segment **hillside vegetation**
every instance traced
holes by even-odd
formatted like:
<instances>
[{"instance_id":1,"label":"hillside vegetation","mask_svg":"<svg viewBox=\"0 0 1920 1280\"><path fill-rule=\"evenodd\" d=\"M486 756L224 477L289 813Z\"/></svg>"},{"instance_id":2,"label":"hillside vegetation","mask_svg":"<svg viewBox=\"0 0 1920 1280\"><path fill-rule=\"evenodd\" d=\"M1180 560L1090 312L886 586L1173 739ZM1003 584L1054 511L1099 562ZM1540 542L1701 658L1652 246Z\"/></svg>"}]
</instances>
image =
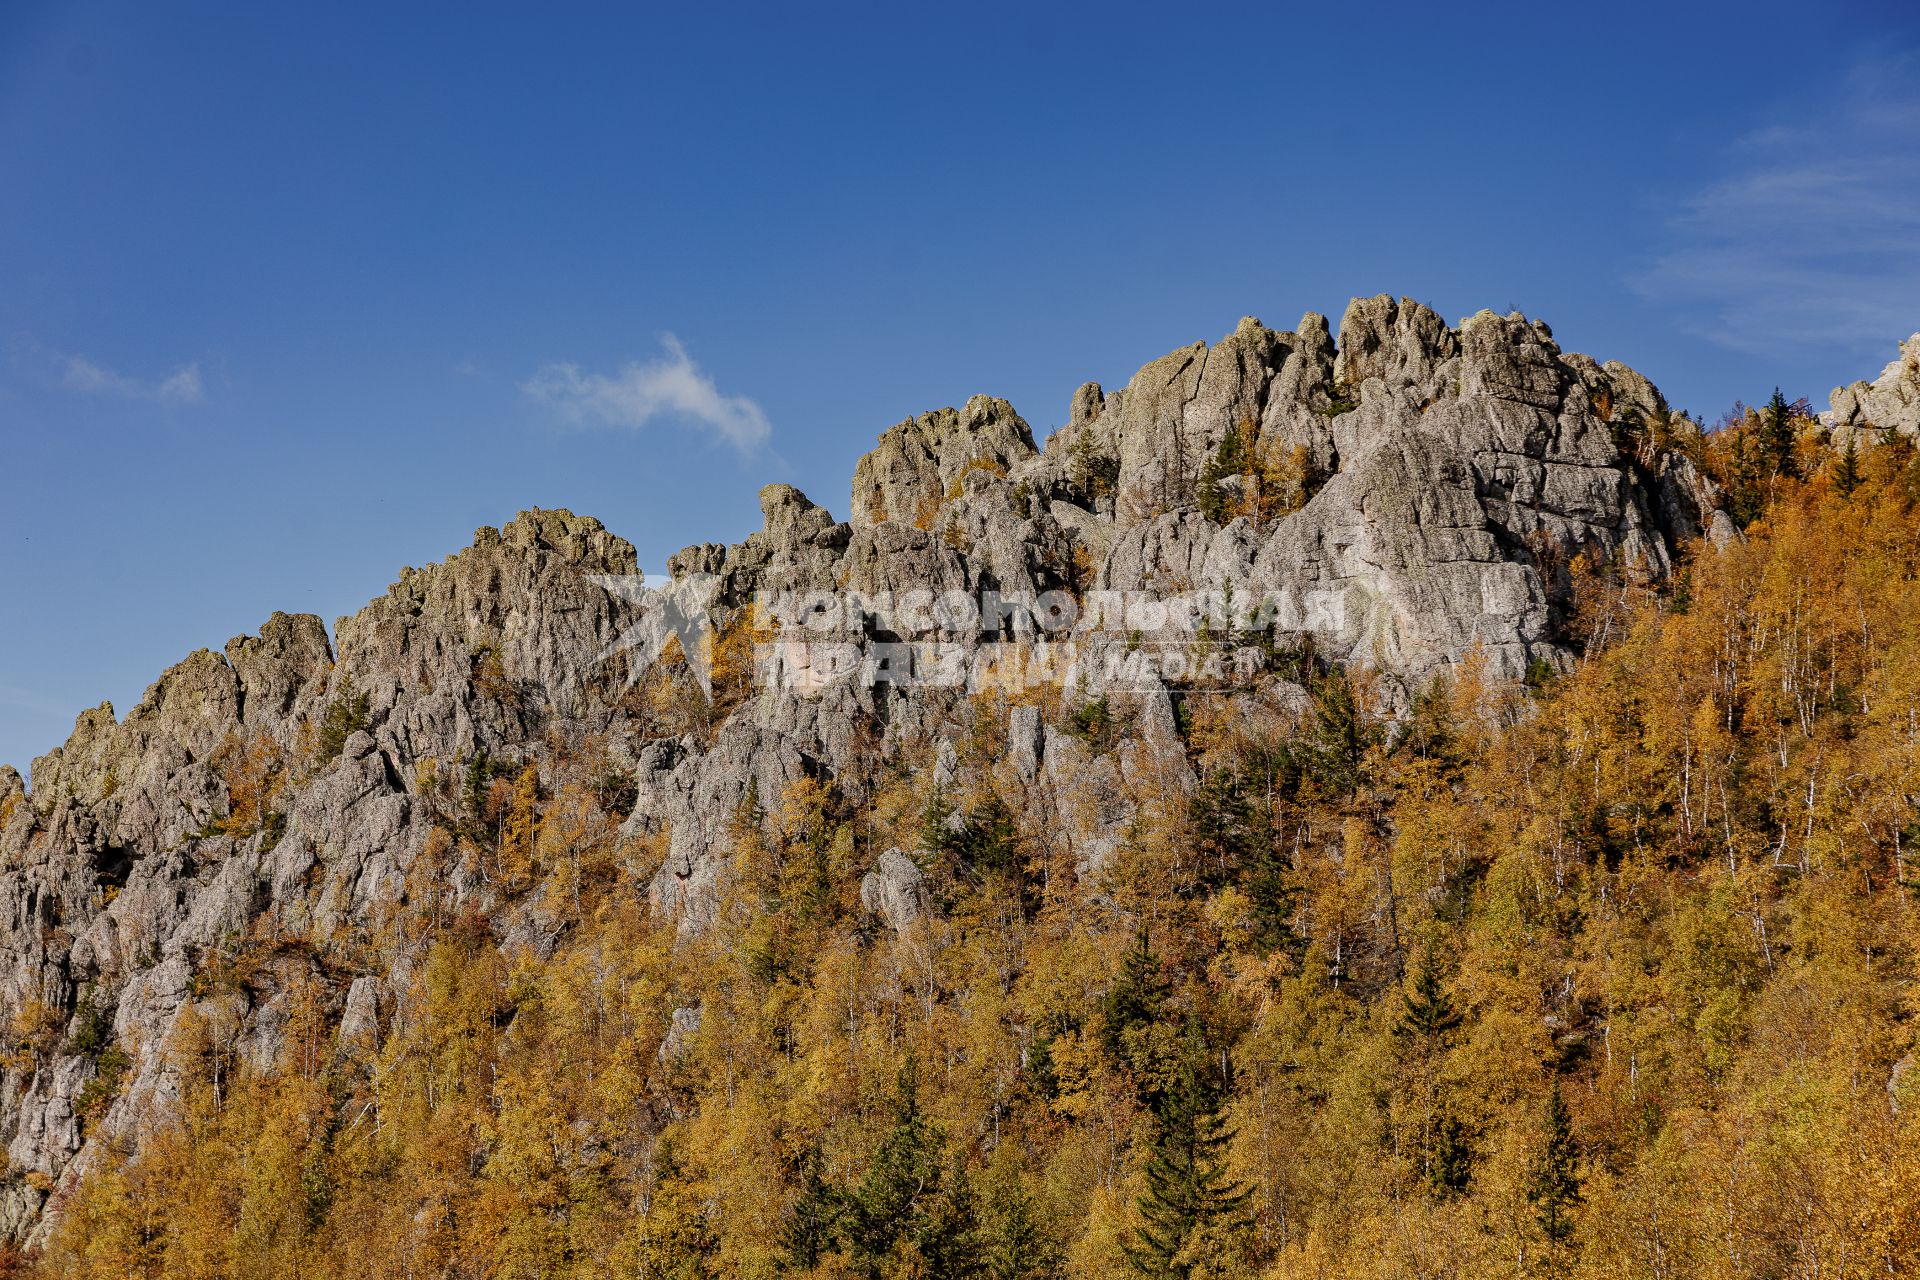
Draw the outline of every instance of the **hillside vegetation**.
<instances>
[{"instance_id":1,"label":"hillside vegetation","mask_svg":"<svg viewBox=\"0 0 1920 1280\"><path fill-rule=\"evenodd\" d=\"M598 741L557 742L537 762L415 782L440 808L440 832L409 874L408 902L351 939L280 931L267 914L199 976L196 1009L168 1046L178 1097L152 1103L144 1142L97 1167L70 1196L33 1274L66 1277L1118 1277L1852 1277L1920 1275L1920 1070L1913 1069L1920 801L1920 467L1905 439L1838 448L1813 424L1774 409L1691 444L1749 526L1744 543L1703 547L1657 592L1611 564L1573 563L1582 658L1569 672L1501 682L1470 654L1399 719L1383 716L1368 680L1299 658L1311 705L1254 717L1190 696L1179 717L1196 788L1168 783L1097 877L1077 876L1056 832L991 787L1011 708L1003 694L965 700L964 791L936 790L925 759L876 760L860 788L809 781L743 803L717 919L692 938L649 911L643 888L666 854L661 839L620 838L624 798ZM232 1053L220 997L267 974L294 992L279 1066L262 1074ZM341 1026L320 997L328 973L412 946L424 956L388 1017ZM924 868L934 908L897 933L861 906L858 873L895 845ZM1133 731L1103 706L1071 722L1095 752Z\"/></svg>"}]
</instances>

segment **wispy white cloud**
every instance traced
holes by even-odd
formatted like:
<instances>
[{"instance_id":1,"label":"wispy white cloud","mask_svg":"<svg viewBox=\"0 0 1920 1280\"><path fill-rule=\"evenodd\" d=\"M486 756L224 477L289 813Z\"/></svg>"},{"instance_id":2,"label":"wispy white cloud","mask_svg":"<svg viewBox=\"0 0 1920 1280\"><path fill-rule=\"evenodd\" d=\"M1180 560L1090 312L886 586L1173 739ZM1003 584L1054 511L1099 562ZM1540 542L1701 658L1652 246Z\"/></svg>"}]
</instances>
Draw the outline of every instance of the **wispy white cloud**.
<instances>
[{"instance_id":1,"label":"wispy white cloud","mask_svg":"<svg viewBox=\"0 0 1920 1280\"><path fill-rule=\"evenodd\" d=\"M1730 145L1723 172L1681 199L1666 228L1666 247L1632 283L1645 295L1690 310L1698 332L1731 348L1772 356L1792 347L1879 349L1920 327L1920 86L1920 53L1863 63L1819 105L1805 109L1799 119L1758 128Z\"/></svg>"},{"instance_id":2,"label":"wispy white cloud","mask_svg":"<svg viewBox=\"0 0 1920 1280\"><path fill-rule=\"evenodd\" d=\"M658 419L679 420L711 433L746 454L763 447L772 431L763 410L749 397L722 395L709 375L700 369L673 334L661 338L666 355L653 361L629 363L613 375L586 372L571 362L545 365L521 388L530 398L552 407L565 419L642 429Z\"/></svg>"},{"instance_id":3,"label":"wispy white cloud","mask_svg":"<svg viewBox=\"0 0 1920 1280\"><path fill-rule=\"evenodd\" d=\"M198 361L182 365L163 378L155 380L140 379L118 373L97 362L80 355L62 355L58 358L61 385L72 391L169 404L198 404L204 399L204 387Z\"/></svg>"}]
</instances>

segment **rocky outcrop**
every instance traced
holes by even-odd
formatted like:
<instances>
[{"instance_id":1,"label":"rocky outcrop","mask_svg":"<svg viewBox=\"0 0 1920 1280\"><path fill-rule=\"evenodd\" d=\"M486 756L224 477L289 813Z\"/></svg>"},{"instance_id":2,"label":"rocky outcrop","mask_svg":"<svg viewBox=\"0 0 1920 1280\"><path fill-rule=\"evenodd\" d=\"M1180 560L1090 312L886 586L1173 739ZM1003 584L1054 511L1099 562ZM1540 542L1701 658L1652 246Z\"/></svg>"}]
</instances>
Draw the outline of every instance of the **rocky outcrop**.
<instances>
[{"instance_id":1,"label":"rocky outcrop","mask_svg":"<svg viewBox=\"0 0 1920 1280\"><path fill-rule=\"evenodd\" d=\"M696 1006L677 1007L671 1012L668 1027L658 1050L658 1057L663 1062L675 1060L684 1054L702 1026L702 1010Z\"/></svg>"},{"instance_id":2,"label":"rocky outcrop","mask_svg":"<svg viewBox=\"0 0 1920 1280\"><path fill-rule=\"evenodd\" d=\"M1873 382L1858 381L1833 391L1830 400L1829 424L1837 429L1894 431L1910 435L1920 435L1920 333L1916 333L1901 344L1899 354Z\"/></svg>"},{"instance_id":3,"label":"rocky outcrop","mask_svg":"<svg viewBox=\"0 0 1920 1280\"><path fill-rule=\"evenodd\" d=\"M605 729L623 680L595 670L625 622L622 603L589 581L590 575L634 571L633 550L594 521L559 512L530 512L438 566L405 571L385 596L336 626L337 648L317 617L275 615L260 632L190 656L161 677L122 722L106 704L83 714L67 744L34 762L32 792L24 795L12 770L0 777L0 1004L15 1027L45 1027L0 1079L0 1126L12 1174L0 1186L0 1231L29 1234L48 1195L83 1174L106 1142L135 1134L151 1108L173 1096L167 1049L182 1010L197 1003L241 1058L265 1065L277 1054L293 971L266 969L231 987L218 978L237 949L261 934L325 939L343 957L388 913L408 909L411 872L439 819L440 779L477 757L517 758L546 734L577 735ZM377 1039L379 991L393 977L318 964L340 1018L343 1043ZM119 1083L109 1105L81 1116L81 1090L110 1069ZM122 1064L109 1064L86 1022L105 1017Z\"/></svg>"},{"instance_id":4,"label":"rocky outcrop","mask_svg":"<svg viewBox=\"0 0 1920 1280\"><path fill-rule=\"evenodd\" d=\"M735 843L801 782L820 782L857 807L882 771L919 763L945 793L990 784L1052 816L1078 875L1100 876L1143 808L1193 785L1178 708L1180 677L1150 675L1101 689L1101 664L1155 644L1154 628L1080 609L1060 630L1020 611L987 621L934 617L918 632L904 617L846 609L816 625L749 614L756 593L1089 597L1087 592L1212 593L1237 611L1226 630L1264 630L1268 646L1377 670L1384 693L1404 697L1476 648L1503 674L1566 661L1567 566L1579 555L1652 580L1670 572L1681 544L1722 522L1711 485L1679 455L1624 450L1625 426L1666 413L1657 391L1632 370L1561 352L1544 324L1485 312L1453 327L1416 301L1357 299L1335 335L1319 315L1277 332L1249 317L1218 344L1193 343L1145 366L1119 391L1084 385L1044 450L1007 402L983 396L897 424L857 466L848 522L784 484L762 491L763 527L735 545L695 544L668 562L721 629L770 624L753 687L730 693L723 715L682 715L670 730L633 710L634 635L648 606L599 580L635 574L634 550L590 518L530 511L439 565L405 570L385 594L329 632L318 618L275 614L258 633L190 656L161 677L123 721L106 705L81 714L69 742L33 765L31 790L0 769L0 1011L31 1043L0 1075L0 1129L13 1173L0 1184L0 1232L31 1235L47 1200L176 1093L166 1046L185 1009L197 1008L246 1060L273 1060L296 983L327 991L341 1054L370 1053L420 957L371 945L379 925L449 899L492 910L502 901L483 877L433 861L471 782L548 768L556 752L594 742L632 793L622 832L650 855L647 899L690 937L718 918ZM956 754L972 667L955 680L843 679L832 666L834 647L926 640L966 655L1046 638L1078 642L1052 724L1031 699L1007 711L1003 754L986 764ZM909 855L889 848L860 880L860 900L895 935L932 912L927 879ZM1293 715L1302 691L1270 672L1235 711L1253 719ZM1288 502L1228 510L1208 494L1253 495L1275 467L1290 468ZM231 979L236 949L286 936L313 943ZM542 947L544 924L500 910L496 931ZM697 1034L698 1010L675 1014L669 1058ZM1221 475L1230 436L1250 470ZM102 1058L101 1019L125 1064Z\"/></svg>"},{"instance_id":5,"label":"rocky outcrop","mask_svg":"<svg viewBox=\"0 0 1920 1280\"><path fill-rule=\"evenodd\" d=\"M972 397L962 409L943 408L902 422L882 435L875 449L858 462L853 479L852 521L857 525L874 525L892 519L923 526L968 471L977 469L1002 474L1036 453L1030 428L1006 401L985 395Z\"/></svg>"},{"instance_id":6,"label":"rocky outcrop","mask_svg":"<svg viewBox=\"0 0 1920 1280\"><path fill-rule=\"evenodd\" d=\"M1579 554L1654 580L1669 571L1676 548L1714 524L1712 489L1678 453L1643 459L1622 452L1618 429L1667 414L1657 390L1631 369L1561 352L1544 323L1483 312L1453 328L1416 301L1383 297L1355 300L1342 320L1337 351L1322 318L1308 314L1293 332L1273 333L1249 318L1218 346L1185 348L1144 368L1123 392L1105 396L1091 386L1076 394L1071 420L1037 461L1009 476L1055 495L1056 522L1100 556L1099 585L1120 589L1234 589L1242 598L1281 597L1295 626L1340 661L1382 668L1411 688L1478 645L1505 675L1565 659L1559 628L1569 586L1563 567ZM1197 509L1203 472L1231 430L1275 456L1300 448L1319 487L1298 511L1259 523L1210 521ZM1079 476L1103 461L1114 494L1108 508Z\"/></svg>"},{"instance_id":7,"label":"rocky outcrop","mask_svg":"<svg viewBox=\"0 0 1920 1280\"><path fill-rule=\"evenodd\" d=\"M889 849L880 856L874 868L862 878L860 888L862 906L877 916L897 934L904 932L929 911L929 899L924 875L916 864L898 849Z\"/></svg>"}]
</instances>

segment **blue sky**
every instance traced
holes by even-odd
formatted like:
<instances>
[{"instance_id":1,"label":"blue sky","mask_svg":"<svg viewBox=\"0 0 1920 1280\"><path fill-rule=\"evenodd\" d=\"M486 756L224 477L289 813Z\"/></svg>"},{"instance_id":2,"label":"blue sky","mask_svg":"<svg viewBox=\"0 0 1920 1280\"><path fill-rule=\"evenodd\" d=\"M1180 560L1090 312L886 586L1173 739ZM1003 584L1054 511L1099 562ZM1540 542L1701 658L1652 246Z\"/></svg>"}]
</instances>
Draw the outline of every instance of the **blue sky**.
<instances>
[{"instance_id":1,"label":"blue sky","mask_svg":"<svg viewBox=\"0 0 1920 1280\"><path fill-rule=\"evenodd\" d=\"M984 391L1007 396L1044 435L1084 379L1120 384L1139 364L1254 313L1278 328L1376 291L1412 294L1454 319L1487 305L1546 317L1565 346L1633 363L1682 406L1713 418L1736 397L1809 394L1876 372L1920 321L1920 20L1910 4L1213 6L1204 16L1123 6L583 7L535 19L533 6L33 4L0 10L0 758L21 765L64 738L78 709L110 698L123 715L164 666L288 609L336 617L526 506L564 506L601 517L656 567L687 542L737 539L756 526L759 485L785 479L844 514L851 464L892 421Z\"/></svg>"}]
</instances>

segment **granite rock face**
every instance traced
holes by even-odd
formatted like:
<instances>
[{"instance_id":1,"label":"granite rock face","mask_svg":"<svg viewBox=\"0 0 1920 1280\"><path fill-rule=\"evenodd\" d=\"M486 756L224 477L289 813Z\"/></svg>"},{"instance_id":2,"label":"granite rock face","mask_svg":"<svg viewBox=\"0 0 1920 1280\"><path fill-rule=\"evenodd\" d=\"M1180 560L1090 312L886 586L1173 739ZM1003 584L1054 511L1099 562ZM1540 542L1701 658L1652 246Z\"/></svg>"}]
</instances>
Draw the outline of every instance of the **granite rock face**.
<instances>
[{"instance_id":1,"label":"granite rock face","mask_svg":"<svg viewBox=\"0 0 1920 1280\"><path fill-rule=\"evenodd\" d=\"M860 888L862 906L879 917L897 934L905 932L930 909L924 874L913 861L898 849L889 849L880 856L874 869L862 878Z\"/></svg>"},{"instance_id":2,"label":"granite rock face","mask_svg":"<svg viewBox=\"0 0 1920 1280\"><path fill-rule=\"evenodd\" d=\"M1002 473L1036 453L1030 428L1004 399L975 395L961 410L941 409L904 421L882 435L875 449L858 462L853 481L852 516L855 525L873 525L889 520L924 524L969 470L976 469Z\"/></svg>"},{"instance_id":3,"label":"granite rock face","mask_svg":"<svg viewBox=\"0 0 1920 1280\"><path fill-rule=\"evenodd\" d=\"M372 1053L421 956L372 943L383 923L452 899L489 912L497 933L541 945L541 921L514 913L480 877L437 871L432 851L466 776L546 767L560 748L595 741L629 788L623 832L659 855L641 892L688 937L716 921L739 828L807 780L860 804L884 768L909 761L948 792L986 786L1051 816L1081 875L1099 875L1140 810L1193 786L1173 690L1153 676L1101 695L1064 679L1061 717L1014 705L990 762L955 753L976 677L951 682L836 679L811 641L854 646L900 638L901 622L845 611L811 629L781 621L754 686L721 714L666 727L633 711L631 632L643 608L595 580L635 574L634 549L589 518L534 510L438 565L404 571L384 595L328 632L318 618L275 615L258 633L190 656L162 676L123 721L106 705L83 713L66 745L34 763L30 792L13 770L0 770L0 1015L33 1034L0 1074L0 1133L14 1174L0 1183L0 1233L31 1238L49 1200L178 1093L166 1046L185 1010L195 1007L242 1058L265 1065L278 1054L296 980L329 991L340 1053ZM786 484L762 492L763 528L736 545L695 544L668 562L677 581L710 583L713 622L739 625L756 593L1009 595L1199 592L1284 606L1261 623L1277 644L1310 644L1323 660L1375 670L1390 702L1478 648L1501 674L1567 661L1568 565L1580 555L1652 581L1670 572L1682 544L1715 529L1717 495L1681 456L1630 448L1631 426L1667 412L1656 389L1632 370L1561 352L1544 324L1484 312L1452 327L1415 301L1357 299L1334 332L1319 315L1281 333L1248 318L1218 344L1186 346L1144 367L1119 391L1086 384L1043 449L1008 403L984 396L899 423L858 464L846 523ZM860 898L894 934L936 916L918 865L891 849L872 858ZM1208 493L1248 494L1260 480L1217 474L1230 435L1292 470L1293 498L1276 506L1224 511ZM933 617L924 634L967 655L992 642L1031 642L1048 624L1018 613L993 623ZM316 957L228 983L222 961L247 939L307 938ZM104 1019L123 1058L107 1104L82 1115L82 1092L110 1066L78 1029ZM1130 648L1136 637L1083 609L1062 624L1091 656ZM1247 717L1294 715L1303 691L1277 676L1240 696ZM675 1018L676 1044L697 1033L698 1012ZM1903 393L1881 388L1855 398L1876 407Z\"/></svg>"},{"instance_id":4,"label":"granite rock face","mask_svg":"<svg viewBox=\"0 0 1920 1280\"><path fill-rule=\"evenodd\" d=\"M1287 596L1324 654L1389 671L1411 688L1478 644L1505 675L1566 657L1556 626L1568 595L1564 566L1579 554L1653 580L1669 572L1676 548L1711 525L1715 494L1678 454L1641 459L1620 446L1622 428L1668 411L1652 384L1627 368L1561 352L1545 324L1483 311L1453 328L1416 301L1383 297L1354 300L1342 321L1337 350L1321 317L1309 314L1293 332L1273 333L1249 319L1214 349L1199 344L1154 362L1112 396L1083 387L1067 428L1050 440L1043 458L1011 473L1079 508L1058 521L1102 554L1101 584L1117 588L1232 588L1242 597ZM1299 510L1257 526L1209 521L1197 509L1206 462L1233 429L1257 438L1265 449L1301 449L1321 483ZM1075 474L1102 466L1113 481L1110 509Z\"/></svg>"},{"instance_id":5,"label":"granite rock face","mask_svg":"<svg viewBox=\"0 0 1920 1280\"><path fill-rule=\"evenodd\" d=\"M1910 435L1920 435L1920 333L1916 333L1901 344L1898 357L1889 363L1873 382L1859 381L1833 390L1830 401L1829 424L1836 428L1891 430Z\"/></svg>"}]
</instances>

